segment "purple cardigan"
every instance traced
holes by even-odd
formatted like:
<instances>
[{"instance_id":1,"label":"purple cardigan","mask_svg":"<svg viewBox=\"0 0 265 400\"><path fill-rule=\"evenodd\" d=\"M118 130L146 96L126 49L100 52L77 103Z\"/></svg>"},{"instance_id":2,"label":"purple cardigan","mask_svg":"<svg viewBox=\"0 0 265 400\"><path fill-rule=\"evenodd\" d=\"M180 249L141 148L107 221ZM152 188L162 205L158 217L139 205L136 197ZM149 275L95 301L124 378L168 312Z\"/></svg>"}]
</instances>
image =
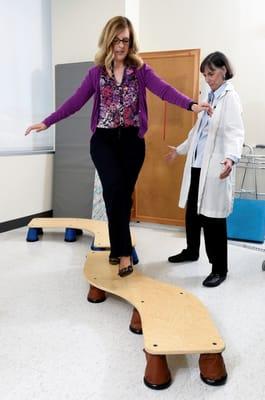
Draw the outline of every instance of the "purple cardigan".
<instances>
[{"instance_id":1,"label":"purple cardigan","mask_svg":"<svg viewBox=\"0 0 265 400\"><path fill-rule=\"evenodd\" d=\"M139 111L140 121L139 136L143 137L148 127L148 113L146 99L146 88L163 100L181 107L185 109L190 109L190 105L194 102L188 97L183 94L158 77L151 68L146 64L142 64L144 65L135 71L139 82ZM77 111L94 95L94 102L91 120L91 129L94 134L98 123L100 99L100 87L99 82L100 80L101 66L93 66L88 72L80 86L73 95L69 98L53 113L42 121L47 127L73 114Z\"/></svg>"}]
</instances>

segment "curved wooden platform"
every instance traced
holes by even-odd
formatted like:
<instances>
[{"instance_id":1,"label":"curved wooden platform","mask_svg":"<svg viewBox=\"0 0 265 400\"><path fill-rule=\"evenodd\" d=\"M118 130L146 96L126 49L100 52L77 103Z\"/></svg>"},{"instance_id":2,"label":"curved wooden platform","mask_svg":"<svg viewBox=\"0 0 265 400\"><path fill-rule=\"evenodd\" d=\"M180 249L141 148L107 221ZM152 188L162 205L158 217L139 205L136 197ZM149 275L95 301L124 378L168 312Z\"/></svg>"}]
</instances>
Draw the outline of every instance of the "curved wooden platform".
<instances>
[{"instance_id":1,"label":"curved wooden platform","mask_svg":"<svg viewBox=\"0 0 265 400\"><path fill-rule=\"evenodd\" d=\"M108 252L92 252L88 253L84 269L85 276L90 284L100 289L111 293L123 298L133 305L138 311L141 317L144 340L144 346L146 351L151 354L170 354L211 353L219 353L223 351L225 347L224 343L212 321L208 312L204 305L192 294L178 287L152 279L142 274L135 268L133 274L125 278L120 278L117 274L117 268L108 264Z\"/></svg>"},{"instance_id":2,"label":"curved wooden platform","mask_svg":"<svg viewBox=\"0 0 265 400\"><path fill-rule=\"evenodd\" d=\"M81 218L33 218L28 225L28 228L62 228L66 229L69 228L82 230L86 231L95 237L94 242L94 247L107 249L110 248L109 236L108 231L108 227L107 222L103 221ZM132 236L133 246L135 246L133 235Z\"/></svg>"},{"instance_id":3,"label":"curved wooden platform","mask_svg":"<svg viewBox=\"0 0 265 400\"><path fill-rule=\"evenodd\" d=\"M225 345L216 328L206 308L195 296L179 287L157 281L142 274L135 269L132 275L121 279L117 274L117 268L108 264L108 252L92 252L88 254L84 269L85 276L91 285L88 299L93 302L100 302L105 300L105 290L130 302L135 308L132 320L136 322L136 333L140 333L141 327L144 337L144 344L147 360L147 365L145 373L145 383L150 387L157 389L168 387L170 383L170 374L166 362L165 355L174 354L200 354L200 367L202 379L208 383L208 379L214 382L209 384L224 384L226 377L226 373L221 353L224 349ZM157 376L156 370L160 370ZM161 379L161 370L163 375Z\"/></svg>"}]
</instances>

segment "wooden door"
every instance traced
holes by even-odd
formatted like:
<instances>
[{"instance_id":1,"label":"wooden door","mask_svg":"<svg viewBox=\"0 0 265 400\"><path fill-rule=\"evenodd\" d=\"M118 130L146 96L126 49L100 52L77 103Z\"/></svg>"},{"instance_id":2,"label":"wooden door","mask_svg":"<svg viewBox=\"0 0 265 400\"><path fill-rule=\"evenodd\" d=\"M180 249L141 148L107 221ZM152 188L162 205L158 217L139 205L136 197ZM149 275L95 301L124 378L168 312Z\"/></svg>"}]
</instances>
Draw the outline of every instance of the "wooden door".
<instances>
[{"instance_id":1,"label":"wooden door","mask_svg":"<svg viewBox=\"0 0 265 400\"><path fill-rule=\"evenodd\" d=\"M140 221L145 221L166 224L184 225L184 210L178 208L178 202L181 182L185 158L181 156L171 163L165 162L165 155L168 151L167 145L177 145L184 141L189 131L193 125L196 117L193 112L187 111L173 105L164 102L159 98L148 91L147 96L148 111L149 115L148 122L148 131L145 136L146 142L146 158L135 189L132 219ZM197 49L193 50L170 51L164 52L142 53L141 55L146 63L150 65L159 76L176 88L193 99L197 99L198 95L199 61L200 51Z\"/></svg>"}]
</instances>

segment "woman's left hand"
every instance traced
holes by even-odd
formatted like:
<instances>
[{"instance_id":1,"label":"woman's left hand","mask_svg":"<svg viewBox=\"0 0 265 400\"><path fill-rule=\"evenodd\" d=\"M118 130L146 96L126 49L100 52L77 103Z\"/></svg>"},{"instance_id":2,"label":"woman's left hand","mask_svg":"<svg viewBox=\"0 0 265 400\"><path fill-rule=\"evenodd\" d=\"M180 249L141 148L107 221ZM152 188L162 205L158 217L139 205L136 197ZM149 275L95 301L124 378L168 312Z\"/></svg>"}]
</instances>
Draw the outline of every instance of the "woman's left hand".
<instances>
[{"instance_id":1,"label":"woman's left hand","mask_svg":"<svg viewBox=\"0 0 265 400\"><path fill-rule=\"evenodd\" d=\"M192 105L191 110L196 113L200 113L202 111L206 111L210 117L213 113L213 110L210 104L206 102L204 102L200 104L196 104L196 103Z\"/></svg>"},{"instance_id":2,"label":"woman's left hand","mask_svg":"<svg viewBox=\"0 0 265 400\"><path fill-rule=\"evenodd\" d=\"M230 174L232 170L233 162L231 159L225 158L227 159L225 159L220 163L223 164L223 170L219 177L221 178L219 179L223 179L227 178Z\"/></svg>"}]
</instances>

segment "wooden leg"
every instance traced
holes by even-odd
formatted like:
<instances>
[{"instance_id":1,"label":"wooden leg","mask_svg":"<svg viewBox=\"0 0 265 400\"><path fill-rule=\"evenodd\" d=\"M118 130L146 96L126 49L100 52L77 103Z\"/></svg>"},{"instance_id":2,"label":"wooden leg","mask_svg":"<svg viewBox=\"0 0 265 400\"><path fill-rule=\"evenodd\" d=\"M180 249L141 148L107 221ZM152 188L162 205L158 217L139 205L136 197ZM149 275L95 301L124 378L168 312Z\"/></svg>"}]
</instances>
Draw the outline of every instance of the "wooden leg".
<instances>
[{"instance_id":1,"label":"wooden leg","mask_svg":"<svg viewBox=\"0 0 265 400\"><path fill-rule=\"evenodd\" d=\"M168 368L166 357L165 355L153 355L148 353L144 350L146 357L147 364L145 371L144 382L148 387L152 389L159 390L164 389L169 387L171 383L171 376L170 372Z\"/></svg>"},{"instance_id":2,"label":"wooden leg","mask_svg":"<svg viewBox=\"0 0 265 400\"><path fill-rule=\"evenodd\" d=\"M133 312L129 328L131 332L135 333L136 334L141 334L143 333L142 329L141 318L139 313L136 308L133 308Z\"/></svg>"},{"instance_id":3,"label":"wooden leg","mask_svg":"<svg viewBox=\"0 0 265 400\"><path fill-rule=\"evenodd\" d=\"M105 291L102 290L95 287L91 285L90 284L90 289L87 298L87 300L92 303L100 303L105 301L106 299Z\"/></svg>"},{"instance_id":4,"label":"wooden leg","mask_svg":"<svg viewBox=\"0 0 265 400\"><path fill-rule=\"evenodd\" d=\"M227 378L227 374L223 358L221 353L217 353L215 354L201 354L199 360L200 376L203 381L204 382L210 385L217 386L225 384Z\"/></svg>"}]
</instances>

